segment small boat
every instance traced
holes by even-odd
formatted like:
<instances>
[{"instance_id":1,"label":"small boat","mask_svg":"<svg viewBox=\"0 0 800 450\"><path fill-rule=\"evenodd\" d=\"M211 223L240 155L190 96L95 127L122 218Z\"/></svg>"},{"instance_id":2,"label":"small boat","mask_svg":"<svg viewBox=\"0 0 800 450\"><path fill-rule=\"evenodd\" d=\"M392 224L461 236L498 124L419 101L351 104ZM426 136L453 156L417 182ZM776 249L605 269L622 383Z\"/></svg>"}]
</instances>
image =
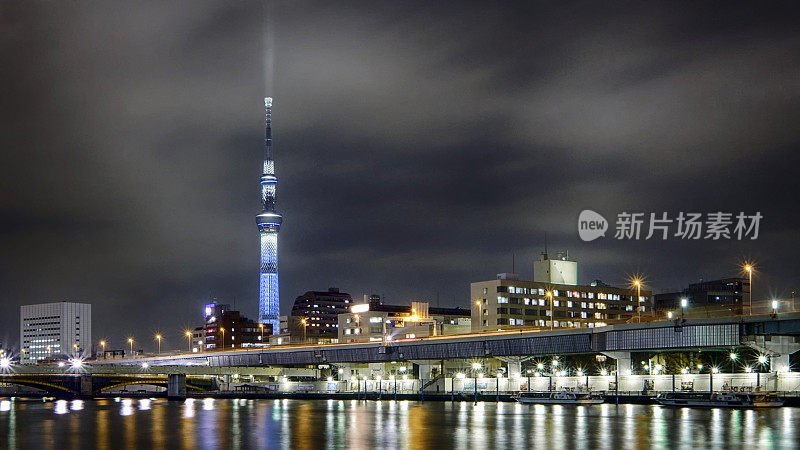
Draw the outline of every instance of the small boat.
<instances>
[{"instance_id":1,"label":"small boat","mask_svg":"<svg viewBox=\"0 0 800 450\"><path fill-rule=\"evenodd\" d=\"M583 392L522 392L513 398L518 402L524 404L573 404L578 405L599 404L604 402L604 398L602 395Z\"/></svg>"},{"instance_id":2,"label":"small boat","mask_svg":"<svg viewBox=\"0 0 800 450\"><path fill-rule=\"evenodd\" d=\"M777 407L784 405L784 401L774 394L732 393L687 393L675 392L673 393L664 393L660 394L656 397L656 401L660 404L666 406L716 407L748 408Z\"/></svg>"}]
</instances>

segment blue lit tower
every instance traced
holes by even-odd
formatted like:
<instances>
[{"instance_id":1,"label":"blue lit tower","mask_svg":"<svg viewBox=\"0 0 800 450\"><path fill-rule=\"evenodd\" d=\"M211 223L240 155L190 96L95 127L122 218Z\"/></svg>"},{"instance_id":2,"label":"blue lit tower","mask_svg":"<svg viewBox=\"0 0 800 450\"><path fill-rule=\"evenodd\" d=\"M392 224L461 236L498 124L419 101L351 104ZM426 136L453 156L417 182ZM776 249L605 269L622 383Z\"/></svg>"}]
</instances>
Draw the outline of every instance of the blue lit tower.
<instances>
[{"instance_id":1,"label":"blue lit tower","mask_svg":"<svg viewBox=\"0 0 800 450\"><path fill-rule=\"evenodd\" d=\"M260 180L261 188L262 212L256 216L256 220L260 236L260 269L259 292L259 322L272 325L273 334L277 334L279 330L279 288L277 259L278 234L282 221L282 216L276 212L276 189L277 181L274 168L274 158L272 146L271 119L272 97L265 98L266 117L265 156L262 175Z\"/></svg>"}]
</instances>

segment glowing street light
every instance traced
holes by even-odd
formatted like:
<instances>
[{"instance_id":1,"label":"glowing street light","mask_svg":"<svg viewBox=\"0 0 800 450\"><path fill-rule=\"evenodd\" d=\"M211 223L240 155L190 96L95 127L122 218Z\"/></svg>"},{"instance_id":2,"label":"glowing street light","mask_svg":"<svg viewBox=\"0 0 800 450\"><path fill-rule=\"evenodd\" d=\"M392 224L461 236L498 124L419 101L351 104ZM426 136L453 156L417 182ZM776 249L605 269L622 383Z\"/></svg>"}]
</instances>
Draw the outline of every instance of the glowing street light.
<instances>
[{"instance_id":1,"label":"glowing street light","mask_svg":"<svg viewBox=\"0 0 800 450\"><path fill-rule=\"evenodd\" d=\"M773 300L772 302L772 306L773 314L777 314L777 309L778 311L779 304L778 300Z\"/></svg>"},{"instance_id":2,"label":"glowing street light","mask_svg":"<svg viewBox=\"0 0 800 450\"><path fill-rule=\"evenodd\" d=\"M681 310L681 314L682 320L685 316L685 309L688 305L688 299L686 298L681 298L680 301Z\"/></svg>"},{"instance_id":3,"label":"glowing street light","mask_svg":"<svg viewBox=\"0 0 800 450\"><path fill-rule=\"evenodd\" d=\"M729 358L733 361L735 361L738 357L738 355L736 353L732 352L729 354Z\"/></svg>"},{"instance_id":4,"label":"glowing street light","mask_svg":"<svg viewBox=\"0 0 800 450\"><path fill-rule=\"evenodd\" d=\"M674 312L671 311L667 312L667 315L668 319L672 319L673 317L673 313Z\"/></svg>"},{"instance_id":5,"label":"glowing street light","mask_svg":"<svg viewBox=\"0 0 800 450\"><path fill-rule=\"evenodd\" d=\"M553 293L552 291L548 291L547 290L546 295L549 299L550 312L551 332L554 328L554 322L553 301Z\"/></svg>"},{"instance_id":6,"label":"glowing street light","mask_svg":"<svg viewBox=\"0 0 800 450\"><path fill-rule=\"evenodd\" d=\"M149 364L146 362L142 362L141 366L143 370L144 368L145 370L149 368Z\"/></svg>"},{"instance_id":7,"label":"glowing street light","mask_svg":"<svg viewBox=\"0 0 800 450\"><path fill-rule=\"evenodd\" d=\"M225 342L224 343L225 337L225 329L224 327L220 327L221 337L221 349L224 350L224 346Z\"/></svg>"},{"instance_id":8,"label":"glowing street light","mask_svg":"<svg viewBox=\"0 0 800 450\"><path fill-rule=\"evenodd\" d=\"M544 364L540 362L540 363L537 364L537 369L542 370L544 368Z\"/></svg>"},{"instance_id":9,"label":"glowing street light","mask_svg":"<svg viewBox=\"0 0 800 450\"><path fill-rule=\"evenodd\" d=\"M134 341L132 337L129 337L128 340L128 342L130 346L131 357L133 357L133 345Z\"/></svg>"},{"instance_id":10,"label":"glowing street light","mask_svg":"<svg viewBox=\"0 0 800 450\"><path fill-rule=\"evenodd\" d=\"M261 335L261 341L263 344L264 340L264 324L262 323L260 323L258 324L260 329Z\"/></svg>"},{"instance_id":11,"label":"glowing street light","mask_svg":"<svg viewBox=\"0 0 800 450\"><path fill-rule=\"evenodd\" d=\"M757 359L759 364L764 364L767 362L767 358L766 355L759 355Z\"/></svg>"},{"instance_id":12,"label":"glowing street light","mask_svg":"<svg viewBox=\"0 0 800 450\"><path fill-rule=\"evenodd\" d=\"M101 340L100 343L101 346L103 351L103 357L105 360L106 356L105 352L106 346L106 342L105 340Z\"/></svg>"},{"instance_id":13,"label":"glowing street light","mask_svg":"<svg viewBox=\"0 0 800 450\"><path fill-rule=\"evenodd\" d=\"M4 358L0 358L0 368L5 369L6 369L10 368L11 364L11 360L7 357L2 357Z\"/></svg>"},{"instance_id":14,"label":"glowing street light","mask_svg":"<svg viewBox=\"0 0 800 450\"><path fill-rule=\"evenodd\" d=\"M634 284L637 290L636 306L637 308L638 322L641 323L641 304L640 306L641 298L640 292L641 286L641 279L637 278L633 280L633 284Z\"/></svg>"},{"instance_id":15,"label":"glowing street light","mask_svg":"<svg viewBox=\"0 0 800 450\"><path fill-rule=\"evenodd\" d=\"M162 337L160 334L156 334L156 336L155 337L158 343L158 354L160 354L161 350L161 343Z\"/></svg>"},{"instance_id":16,"label":"glowing street light","mask_svg":"<svg viewBox=\"0 0 800 450\"><path fill-rule=\"evenodd\" d=\"M743 270L748 273L749 291L749 315L752 315L752 294L753 290L752 279L752 273L754 268L753 265L748 263L743 266Z\"/></svg>"},{"instance_id":17,"label":"glowing street light","mask_svg":"<svg viewBox=\"0 0 800 450\"><path fill-rule=\"evenodd\" d=\"M190 353L192 349L192 333L190 330L186 330L188 331L185 331L185 336L187 337L188 345L188 349Z\"/></svg>"},{"instance_id":18,"label":"glowing street light","mask_svg":"<svg viewBox=\"0 0 800 450\"><path fill-rule=\"evenodd\" d=\"M303 342L305 343L307 340L307 320L306 318L302 318L301 321L300 321L303 326L303 335L304 337Z\"/></svg>"}]
</instances>

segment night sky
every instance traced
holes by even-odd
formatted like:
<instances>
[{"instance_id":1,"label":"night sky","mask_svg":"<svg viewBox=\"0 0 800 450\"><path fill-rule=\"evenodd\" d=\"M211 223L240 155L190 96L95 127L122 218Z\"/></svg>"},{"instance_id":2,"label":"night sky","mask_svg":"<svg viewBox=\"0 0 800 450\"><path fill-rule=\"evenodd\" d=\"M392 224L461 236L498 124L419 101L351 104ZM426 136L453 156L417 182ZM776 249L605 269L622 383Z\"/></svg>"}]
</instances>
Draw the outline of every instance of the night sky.
<instances>
[{"instance_id":1,"label":"night sky","mask_svg":"<svg viewBox=\"0 0 800 450\"><path fill-rule=\"evenodd\" d=\"M259 258L255 216L260 210L258 183L263 155L263 96L272 95L279 211L285 215L278 246L282 313L287 313L296 295L335 286L355 296L377 292L393 304L421 300L468 307L469 284L513 269L527 279L548 235L550 254L563 249L580 262L580 280L625 285L630 274L641 273L654 291L678 290L693 281L739 275L742 260L756 261L755 299L789 296L800 287L800 219L797 196L800 191L800 16L791 3L670 3L544 2L521 9L484 2L279 2L267 7L257 2L10 2L0 4L0 250L0 345L18 346L19 305L64 300L92 303L95 341L106 337L119 349L130 334L145 348L155 348L152 335L162 332L165 347L185 346L182 330L201 323L202 305L214 296L256 319ZM758 240L615 240L612 235L587 243L577 237L577 216L588 207L614 222L618 212L762 212Z\"/></svg>"}]
</instances>

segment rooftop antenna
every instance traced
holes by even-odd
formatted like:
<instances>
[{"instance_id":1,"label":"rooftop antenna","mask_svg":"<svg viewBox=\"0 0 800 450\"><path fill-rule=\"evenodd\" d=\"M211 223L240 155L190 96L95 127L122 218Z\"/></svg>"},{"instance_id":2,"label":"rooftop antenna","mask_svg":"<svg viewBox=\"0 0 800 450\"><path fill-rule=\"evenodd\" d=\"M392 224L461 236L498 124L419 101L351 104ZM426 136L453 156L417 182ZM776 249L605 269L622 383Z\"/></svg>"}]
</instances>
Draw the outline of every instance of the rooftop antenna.
<instances>
[{"instance_id":1,"label":"rooftop antenna","mask_svg":"<svg viewBox=\"0 0 800 450\"><path fill-rule=\"evenodd\" d=\"M548 245L547 232L545 232L544 241L545 239L544 252L543 254L544 258L542 259L547 260L548 258Z\"/></svg>"},{"instance_id":2,"label":"rooftop antenna","mask_svg":"<svg viewBox=\"0 0 800 450\"><path fill-rule=\"evenodd\" d=\"M510 273L515 273L515 254L516 253L512 252L512 272Z\"/></svg>"}]
</instances>

